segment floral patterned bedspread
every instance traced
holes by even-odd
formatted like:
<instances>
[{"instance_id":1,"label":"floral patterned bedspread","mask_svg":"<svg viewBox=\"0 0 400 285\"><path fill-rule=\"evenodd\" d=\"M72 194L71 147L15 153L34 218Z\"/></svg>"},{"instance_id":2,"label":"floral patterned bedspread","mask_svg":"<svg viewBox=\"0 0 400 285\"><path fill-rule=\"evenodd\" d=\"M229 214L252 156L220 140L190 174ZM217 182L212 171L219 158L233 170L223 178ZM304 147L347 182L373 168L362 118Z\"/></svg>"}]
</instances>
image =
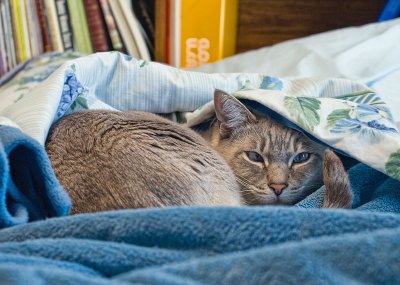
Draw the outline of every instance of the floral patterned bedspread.
<instances>
[{"instance_id":1,"label":"floral patterned bedspread","mask_svg":"<svg viewBox=\"0 0 400 285\"><path fill-rule=\"evenodd\" d=\"M386 105L374 91L365 85L345 79L332 78L326 79L308 78L291 80L278 78L260 74L238 73L224 73L209 74L197 72L191 72L156 63L139 60L117 52L106 52L82 57L74 53L50 53L26 63L0 82L0 124L17 127L43 144L51 124L65 114L84 109L138 110L159 113L174 113L174 118L190 127L197 125L213 115L212 97L215 87L230 93L245 101L258 104L267 115L271 111L279 114L283 122L287 122L319 141L372 167L400 181L400 135L391 114L390 107Z\"/></svg>"}]
</instances>

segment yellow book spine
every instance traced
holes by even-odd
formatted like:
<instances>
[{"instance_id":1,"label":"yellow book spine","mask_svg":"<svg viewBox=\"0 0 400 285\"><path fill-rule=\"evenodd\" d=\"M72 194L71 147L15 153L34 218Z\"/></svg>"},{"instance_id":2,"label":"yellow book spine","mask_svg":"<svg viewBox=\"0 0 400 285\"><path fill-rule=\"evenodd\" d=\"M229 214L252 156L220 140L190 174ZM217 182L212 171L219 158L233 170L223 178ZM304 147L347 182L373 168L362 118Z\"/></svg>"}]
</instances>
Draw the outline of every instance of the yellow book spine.
<instances>
[{"instance_id":1,"label":"yellow book spine","mask_svg":"<svg viewBox=\"0 0 400 285\"><path fill-rule=\"evenodd\" d=\"M221 45L222 47L220 50L221 54L219 59L234 55L236 51L237 24L238 12L238 0L225 0L222 9L225 12L221 18L221 23L220 23L222 31L222 41Z\"/></svg>"},{"instance_id":2,"label":"yellow book spine","mask_svg":"<svg viewBox=\"0 0 400 285\"><path fill-rule=\"evenodd\" d=\"M30 58L32 54L31 53L31 47L29 29L27 19L27 13L25 4L25 0L20 0L21 20L22 26L22 30L24 41L25 52L26 58ZM32 23L29 24L32 25Z\"/></svg>"},{"instance_id":3,"label":"yellow book spine","mask_svg":"<svg viewBox=\"0 0 400 285\"><path fill-rule=\"evenodd\" d=\"M180 31L180 67L195 67L207 63L213 62L234 54L236 42L237 20L238 0L181 0Z\"/></svg>"},{"instance_id":4,"label":"yellow book spine","mask_svg":"<svg viewBox=\"0 0 400 285\"><path fill-rule=\"evenodd\" d=\"M15 41L17 45L17 54L18 62L21 62L27 59L27 56L25 50L24 33L23 29L21 12L20 1L18 0L13 0L11 1L12 7L12 13L13 23L15 35Z\"/></svg>"}]
</instances>

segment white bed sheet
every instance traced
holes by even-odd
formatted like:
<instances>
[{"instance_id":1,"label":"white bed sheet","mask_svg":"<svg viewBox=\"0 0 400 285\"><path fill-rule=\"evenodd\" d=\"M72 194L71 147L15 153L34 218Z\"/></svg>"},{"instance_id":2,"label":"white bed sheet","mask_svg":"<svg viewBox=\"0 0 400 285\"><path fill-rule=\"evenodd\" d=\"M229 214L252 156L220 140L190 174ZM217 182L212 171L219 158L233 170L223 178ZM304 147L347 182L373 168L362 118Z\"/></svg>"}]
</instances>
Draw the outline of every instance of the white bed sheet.
<instances>
[{"instance_id":1,"label":"white bed sheet","mask_svg":"<svg viewBox=\"0 0 400 285\"><path fill-rule=\"evenodd\" d=\"M336 30L288 41L271 46L239 54L223 60L196 68L197 71L213 73L218 72L252 72L285 78L318 77L318 78L337 77L350 79L362 82L374 89L377 93L391 108L396 123L400 128L400 18L395 20Z\"/></svg>"}]
</instances>

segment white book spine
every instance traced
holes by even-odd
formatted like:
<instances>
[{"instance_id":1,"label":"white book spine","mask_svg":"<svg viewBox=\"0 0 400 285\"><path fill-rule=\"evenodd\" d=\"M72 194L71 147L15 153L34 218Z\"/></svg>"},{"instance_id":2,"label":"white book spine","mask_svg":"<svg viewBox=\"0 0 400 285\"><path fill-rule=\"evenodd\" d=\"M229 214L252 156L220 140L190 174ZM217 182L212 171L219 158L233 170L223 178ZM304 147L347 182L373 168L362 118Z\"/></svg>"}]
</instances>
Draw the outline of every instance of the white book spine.
<instances>
[{"instance_id":1,"label":"white book spine","mask_svg":"<svg viewBox=\"0 0 400 285\"><path fill-rule=\"evenodd\" d=\"M144 39L143 35L139 26L138 21L128 1L129 0L120 0L121 9L124 14L126 20L129 27L129 30L132 35L133 39L138 51L139 51L139 56L144 60L149 61L151 60L149 52Z\"/></svg>"},{"instance_id":2,"label":"white book spine","mask_svg":"<svg viewBox=\"0 0 400 285\"><path fill-rule=\"evenodd\" d=\"M46 0L45 3L45 8L47 13L49 26L50 33L52 46L53 46L53 50L62 52L63 50L64 52L62 41L59 23L58 22L58 18L54 0Z\"/></svg>"},{"instance_id":3,"label":"white book spine","mask_svg":"<svg viewBox=\"0 0 400 285\"><path fill-rule=\"evenodd\" d=\"M140 54L135 44L132 34L130 33L128 24L125 18L121 8L120 3L118 0L112 0L109 2L112 14L113 14L117 24L118 29L120 32L124 45L126 49L127 53L134 57L139 58L140 58Z\"/></svg>"}]
</instances>

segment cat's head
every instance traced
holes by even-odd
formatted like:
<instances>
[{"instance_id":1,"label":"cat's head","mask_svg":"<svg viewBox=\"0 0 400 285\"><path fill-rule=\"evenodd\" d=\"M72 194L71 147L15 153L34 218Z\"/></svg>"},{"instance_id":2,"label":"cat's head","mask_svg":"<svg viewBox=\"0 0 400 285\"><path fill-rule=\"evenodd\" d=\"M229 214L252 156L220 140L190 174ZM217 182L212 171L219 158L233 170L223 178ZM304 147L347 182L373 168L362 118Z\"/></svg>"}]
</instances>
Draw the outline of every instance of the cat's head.
<instances>
[{"instance_id":1,"label":"cat's head","mask_svg":"<svg viewBox=\"0 0 400 285\"><path fill-rule=\"evenodd\" d=\"M248 110L242 103L232 96L217 89L214 96L215 109L217 120L213 127L210 143L225 159L233 171L240 186L243 198L247 204L295 204L323 184L322 166L325 148L309 139L302 133L282 125L271 119L262 116L258 116Z\"/></svg>"}]
</instances>

